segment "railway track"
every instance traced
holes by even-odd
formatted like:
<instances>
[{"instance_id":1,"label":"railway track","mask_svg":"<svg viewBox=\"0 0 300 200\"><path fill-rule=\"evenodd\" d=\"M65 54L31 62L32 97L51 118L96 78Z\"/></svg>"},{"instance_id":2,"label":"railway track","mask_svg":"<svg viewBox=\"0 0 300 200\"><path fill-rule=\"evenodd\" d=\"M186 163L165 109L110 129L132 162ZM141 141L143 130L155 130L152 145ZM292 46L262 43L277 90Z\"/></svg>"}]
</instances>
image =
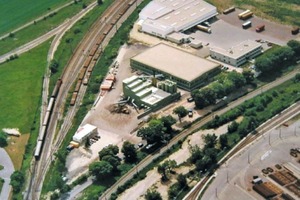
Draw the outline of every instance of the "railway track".
<instances>
[{"instance_id":1,"label":"railway track","mask_svg":"<svg viewBox=\"0 0 300 200\"><path fill-rule=\"evenodd\" d=\"M51 119L49 123L46 137L44 141L44 152L40 157L40 161L33 161L32 175L28 191L27 199L39 199L40 193L45 176L46 173L53 159L53 155L58 149L72 124L72 120L79 108L80 101L83 99L87 86L82 86L78 92L78 97L75 106L70 107L67 114L64 118L64 122L60 130L54 143L52 144L55 136L57 121L58 120L62 119L62 112L68 92L73 84L76 80L79 72L85 62L92 56L92 60L96 60L101 56L95 52L91 55L90 53L93 49L97 40L98 44L97 50L99 48L103 49L105 45L101 45L106 36L126 11L128 10L130 1L117 0L103 13L93 25L89 33L84 38L75 51L64 70L61 77L63 83L60 89L60 92L56 99L56 103L52 113ZM103 40L99 42L99 37ZM89 62L88 67L92 67Z\"/></svg>"}]
</instances>

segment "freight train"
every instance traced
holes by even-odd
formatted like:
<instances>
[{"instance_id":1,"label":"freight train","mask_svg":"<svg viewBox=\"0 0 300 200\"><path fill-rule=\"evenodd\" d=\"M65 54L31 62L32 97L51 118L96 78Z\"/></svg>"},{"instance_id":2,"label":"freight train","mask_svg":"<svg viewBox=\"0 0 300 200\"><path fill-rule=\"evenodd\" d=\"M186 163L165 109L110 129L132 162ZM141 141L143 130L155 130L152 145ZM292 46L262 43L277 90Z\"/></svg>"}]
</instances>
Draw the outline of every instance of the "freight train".
<instances>
[{"instance_id":1,"label":"freight train","mask_svg":"<svg viewBox=\"0 0 300 200\"><path fill-rule=\"evenodd\" d=\"M38 160L41 154L42 148L44 143L47 130L50 120L51 114L53 113L54 103L55 105L55 100L59 92L60 88L62 84L62 79L58 79L55 86L50 98L47 108L45 116L43 120L41 131L39 134L37 142L37 145L34 154L34 155L37 161Z\"/></svg>"}]
</instances>

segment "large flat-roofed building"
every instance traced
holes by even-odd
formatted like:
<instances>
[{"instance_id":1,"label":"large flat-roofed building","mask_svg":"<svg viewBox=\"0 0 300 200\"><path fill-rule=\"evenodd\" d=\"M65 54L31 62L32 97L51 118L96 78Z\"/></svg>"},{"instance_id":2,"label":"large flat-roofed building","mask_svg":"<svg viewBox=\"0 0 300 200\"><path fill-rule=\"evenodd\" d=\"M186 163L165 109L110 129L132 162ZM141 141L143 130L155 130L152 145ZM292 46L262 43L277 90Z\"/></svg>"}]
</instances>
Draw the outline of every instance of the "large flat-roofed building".
<instances>
[{"instance_id":1,"label":"large flat-roofed building","mask_svg":"<svg viewBox=\"0 0 300 200\"><path fill-rule=\"evenodd\" d=\"M252 59L262 53L262 45L259 43L254 41L248 40L247 40L227 50L226 50L219 48L211 48L210 51L210 55L212 58L231 65L234 66L239 67L250 59Z\"/></svg>"},{"instance_id":2,"label":"large flat-roofed building","mask_svg":"<svg viewBox=\"0 0 300 200\"><path fill-rule=\"evenodd\" d=\"M164 38L169 34L173 32L177 32L184 31L215 16L218 14L216 7L202 0L153 0L140 12L139 17L139 25L141 26L140 30L144 32Z\"/></svg>"},{"instance_id":3,"label":"large flat-roofed building","mask_svg":"<svg viewBox=\"0 0 300 200\"><path fill-rule=\"evenodd\" d=\"M190 91L195 89L208 83L211 78L220 72L220 64L204 59L192 54L182 50L160 43L135 56L130 59L131 67L151 75L156 74L162 74L168 79L172 80L176 82L178 87Z\"/></svg>"}]
</instances>

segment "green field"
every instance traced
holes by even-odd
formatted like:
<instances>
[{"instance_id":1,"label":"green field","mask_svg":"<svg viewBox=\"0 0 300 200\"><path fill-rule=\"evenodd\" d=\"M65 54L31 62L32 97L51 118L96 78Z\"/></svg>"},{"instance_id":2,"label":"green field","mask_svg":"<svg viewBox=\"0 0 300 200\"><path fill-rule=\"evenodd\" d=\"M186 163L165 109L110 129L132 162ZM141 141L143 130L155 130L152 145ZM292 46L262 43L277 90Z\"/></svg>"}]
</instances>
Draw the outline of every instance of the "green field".
<instances>
[{"instance_id":1,"label":"green field","mask_svg":"<svg viewBox=\"0 0 300 200\"><path fill-rule=\"evenodd\" d=\"M14 36L12 37L8 37L4 39L0 40L0 55L4 54L15 49L20 46L25 44L48 32L63 22L68 18L70 18L80 12L82 9L83 2L80 2L76 4L72 4L62 9L55 15L51 17L47 17L46 20L41 20L36 22L36 24L33 24L17 32L14 32ZM85 0L85 3L88 4L92 2L94 0Z\"/></svg>"},{"instance_id":2,"label":"green field","mask_svg":"<svg viewBox=\"0 0 300 200\"><path fill-rule=\"evenodd\" d=\"M0 0L0 35L2 35L9 32L25 23L35 19L36 18L50 11L53 9L70 1L71 0L21 0L23 1L17 0Z\"/></svg>"},{"instance_id":3,"label":"green field","mask_svg":"<svg viewBox=\"0 0 300 200\"><path fill-rule=\"evenodd\" d=\"M0 85L1 89L0 98L0 129L5 128L19 128L21 133L29 133L33 122L35 114L39 111L41 92L43 78L42 78L45 71L47 53L50 43L48 42L32 50L27 53L23 54L17 59L0 65Z\"/></svg>"}]
</instances>

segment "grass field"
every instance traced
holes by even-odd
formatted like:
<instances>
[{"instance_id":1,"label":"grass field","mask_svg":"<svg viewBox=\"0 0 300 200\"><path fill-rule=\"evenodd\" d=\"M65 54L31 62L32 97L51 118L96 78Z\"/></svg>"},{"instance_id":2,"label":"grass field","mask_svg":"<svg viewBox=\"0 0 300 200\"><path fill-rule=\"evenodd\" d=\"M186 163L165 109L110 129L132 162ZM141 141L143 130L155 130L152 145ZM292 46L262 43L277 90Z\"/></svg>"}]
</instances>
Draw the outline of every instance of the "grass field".
<instances>
[{"instance_id":1,"label":"grass field","mask_svg":"<svg viewBox=\"0 0 300 200\"><path fill-rule=\"evenodd\" d=\"M0 0L0 35L2 35L9 32L25 23L35 19L36 18L46 13L59 6L71 1L72 0L21 0L23 1L17 0ZM50 8L50 10L47 9Z\"/></svg>"},{"instance_id":2,"label":"grass field","mask_svg":"<svg viewBox=\"0 0 300 200\"><path fill-rule=\"evenodd\" d=\"M62 23L65 19L70 18L75 15L82 10L82 8L83 2L78 2L80 3L70 5L57 12L57 14L51 17L47 17L46 20L37 21L37 23L29 26L19 31L14 33L14 37L8 37L4 39L0 40L0 55L4 54L22 45L23 45L48 32ZM85 0L86 5L92 2L94 1L92 0Z\"/></svg>"},{"instance_id":3,"label":"grass field","mask_svg":"<svg viewBox=\"0 0 300 200\"><path fill-rule=\"evenodd\" d=\"M300 20L296 20L300 18L300 1L298 0L264 0L266 1L258 0L247 0L249 1L241 0L206 0L216 6L220 12L225 9L230 7L230 6L234 5L237 7L245 9L249 9L253 11L255 15L272 20L273 21L277 21L282 23L296 26L300 26Z\"/></svg>"}]
</instances>

